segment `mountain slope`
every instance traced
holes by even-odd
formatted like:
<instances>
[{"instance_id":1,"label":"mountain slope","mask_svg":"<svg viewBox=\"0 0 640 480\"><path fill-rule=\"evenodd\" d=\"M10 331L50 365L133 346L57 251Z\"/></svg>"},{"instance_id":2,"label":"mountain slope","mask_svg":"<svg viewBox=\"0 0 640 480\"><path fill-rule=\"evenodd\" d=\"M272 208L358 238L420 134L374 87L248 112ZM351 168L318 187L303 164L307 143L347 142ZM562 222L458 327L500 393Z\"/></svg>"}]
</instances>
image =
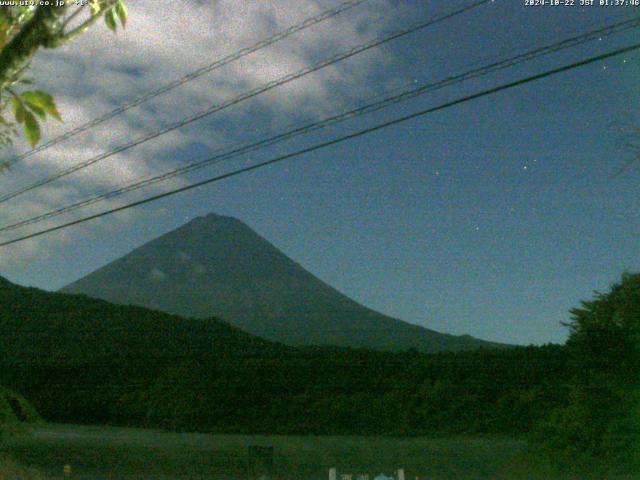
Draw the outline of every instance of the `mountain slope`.
<instances>
[{"instance_id":1,"label":"mountain slope","mask_svg":"<svg viewBox=\"0 0 640 480\"><path fill-rule=\"evenodd\" d=\"M34 363L61 364L77 364L106 359L112 361L136 358L181 358L192 355L254 355L289 349L283 346L257 338L214 318L204 319L187 319L140 307L115 305L85 296L46 292L38 289L18 286L0 277L0 363L9 364Z\"/></svg>"},{"instance_id":2,"label":"mountain slope","mask_svg":"<svg viewBox=\"0 0 640 480\"><path fill-rule=\"evenodd\" d=\"M566 391L566 348L554 346L485 350L427 355L416 352L382 352L336 348L291 348L254 337L215 319L187 319L138 307L115 305L85 296L46 292L14 285L0 277L0 384L21 396L9 394L0 387L0 422L16 417L28 419L32 410L20 399L24 397L45 420L60 423L106 424L226 433L363 435L367 434L422 435L442 432L519 433L527 429L559 401L558 392Z\"/></svg>"},{"instance_id":3,"label":"mountain slope","mask_svg":"<svg viewBox=\"0 0 640 480\"><path fill-rule=\"evenodd\" d=\"M446 335L386 316L360 305L312 275L239 220L214 214L195 219L183 226L149 242L126 255L62 289L66 293L81 293L115 303L139 305L179 315L203 318L216 316L254 335L292 345L332 345L390 350L415 349L427 352L470 349L496 345L466 336Z\"/></svg>"}]
</instances>

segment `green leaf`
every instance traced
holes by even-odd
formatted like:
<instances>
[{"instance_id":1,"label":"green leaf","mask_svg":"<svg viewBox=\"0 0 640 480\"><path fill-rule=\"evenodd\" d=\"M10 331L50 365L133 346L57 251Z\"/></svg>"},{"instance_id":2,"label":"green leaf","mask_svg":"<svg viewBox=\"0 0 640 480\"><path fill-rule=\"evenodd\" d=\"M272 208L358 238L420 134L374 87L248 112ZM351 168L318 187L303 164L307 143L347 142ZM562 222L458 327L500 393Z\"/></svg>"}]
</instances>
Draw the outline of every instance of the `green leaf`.
<instances>
[{"instance_id":1,"label":"green leaf","mask_svg":"<svg viewBox=\"0 0 640 480\"><path fill-rule=\"evenodd\" d=\"M115 32L117 27L116 22L116 15L115 8L112 8L112 9L105 13L105 22L109 29L110 29Z\"/></svg>"},{"instance_id":2,"label":"green leaf","mask_svg":"<svg viewBox=\"0 0 640 480\"><path fill-rule=\"evenodd\" d=\"M22 93L22 96L28 104L30 108L33 106L42 110L60 121L62 120L56 106L53 97L45 92L37 90L38 91L30 91Z\"/></svg>"},{"instance_id":3,"label":"green leaf","mask_svg":"<svg viewBox=\"0 0 640 480\"><path fill-rule=\"evenodd\" d=\"M24 119L25 121L25 134L28 141L32 147L36 145L40 138L40 128L37 120L33 114L29 111L25 111Z\"/></svg>"},{"instance_id":4,"label":"green leaf","mask_svg":"<svg viewBox=\"0 0 640 480\"><path fill-rule=\"evenodd\" d=\"M48 95L43 92L39 91L27 91L20 94L25 101L42 108L43 105L46 101L46 96Z\"/></svg>"},{"instance_id":5,"label":"green leaf","mask_svg":"<svg viewBox=\"0 0 640 480\"><path fill-rule=\"evenodd\" d=\"M101 10L101 5L99 0L91 0L90 4L91 12L92 16L95 16L99 14Z\"/></svg>"},{"instance_id":6,"label":"green leaf","mask_svg":"<svg viewBox=\"0 0 640 480\"><path fill-rule=\"evenodd\" d=\"M23 123L25 119L25 109L23 104L21 100L15 97L13 97L12 102L13 110L15 118L18 123Z\"/></svg>"},{"instance_id":7,"label":"green leaf","mask_svg":"<svg viewBox=\"0 0 640 480\"><path fill-rule=\"evenodd\" d=\"M125 4L123 0L119 0L115 7L115 10L123 28L125 29L128 16L128 12Z\"/></svg>"},{"instance_id":8,"label":"green leaf","mask_svg":"<svg viewBox=\"0 0 640 480\"><path fill-rule=\"evenodd\" d=\"M50 116L54 117L54 118L59 121L63 121L62 120L61 116L57 109L57 107L54 100L52 99L51 98L51 103L44 105L44 109Z\"/></svg>"},{"instance_id":9,"label":"green leaf","mask_svg":"<svg viewBox=\"0 0 640 480\"><path fill-rule=\"evenodd\" d=\"M27 100L25 100L25 105L33 112L44 121L46 118L46 113L44 109L38 105L34 104Z\"/></svg>"}]
</instances>

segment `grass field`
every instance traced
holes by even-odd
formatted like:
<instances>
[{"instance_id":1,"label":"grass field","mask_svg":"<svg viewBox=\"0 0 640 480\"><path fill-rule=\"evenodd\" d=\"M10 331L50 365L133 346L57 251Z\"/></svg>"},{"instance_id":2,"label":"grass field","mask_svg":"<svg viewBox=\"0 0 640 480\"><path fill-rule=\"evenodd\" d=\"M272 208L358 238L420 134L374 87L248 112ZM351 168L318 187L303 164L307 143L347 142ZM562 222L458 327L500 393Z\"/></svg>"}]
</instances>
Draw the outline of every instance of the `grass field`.
<instances>
[{"instance_id":1,"label":"grass field","mask_svg":"<svg viewBox=\"0 0 640 480\"><path fill-rule=\"evenodd\" d=\"M14 460L44 473L42 477L33 474L24 478L62 478L64 464L72 466L72 479L146 479L172 480L177 479L235 479L246 478L247 447L251 445L274 446L275 479L326 480L329 467L337 467L339 473L369 473L371 478L381 472L394 475L398 467L404 467L407 480L414 480L416 476L436 480L550 478L537 468L530 470L523 461L527 448L526 442L505 438L458 437L399 439L375 437L315 437L185 434L141 429L61 425L47 425L34 428L31 434L14 440L7 446L7 452Z\"/></svg>"}]
</instances>

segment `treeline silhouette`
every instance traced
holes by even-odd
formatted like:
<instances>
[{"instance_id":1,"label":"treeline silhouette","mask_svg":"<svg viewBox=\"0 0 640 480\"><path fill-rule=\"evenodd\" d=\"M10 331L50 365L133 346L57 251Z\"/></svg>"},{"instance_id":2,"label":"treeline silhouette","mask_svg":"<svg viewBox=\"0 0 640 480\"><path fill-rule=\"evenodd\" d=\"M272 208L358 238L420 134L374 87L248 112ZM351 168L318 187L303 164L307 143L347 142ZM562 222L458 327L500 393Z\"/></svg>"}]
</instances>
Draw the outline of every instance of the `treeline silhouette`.
<instances>
[{"instance_id":1,"label":"treeline silhouette","mask_svg":"<svg viewBox=\"0 0 640 480\"><path fill-rule=\"evenodd\" d=\"M627 275L608 292L572 311L569 340L565 346L549 345L430 354L415 351L391 352L325 347L293 348L255 338L221 321L186 319L136 307L123 307L85 297L27 289L2 281L0 285L0 383L26 397L46 421L149 427L205 432L291 434L428 435L453 433L527 435L541 445L541 452L566 465L581 464L601 468L627 470L638 464L637 451L640 427L638 386L640 367L640 275Z\"/></svg>"},{"instance_id":2,"label":"treeline silhouette","mask_svg":"<svg viewBox=\"0 0 640 480\"><path fill-rule=\"evenodd\" d=\"M191 431L302 434L372 434L415 435L437 433L525 433L552 408L560 404L568 377L566 351L560 346L547 346L431 355L415 353L381 353L362 350L310 349L261 355L220 356L202 353L178 357L134 357L104 358L77 364L60 364L49 362L28 362L1 365L3 381L29 399L46 420L60 422L156 427Z\"/></svg>"}]
</instances>

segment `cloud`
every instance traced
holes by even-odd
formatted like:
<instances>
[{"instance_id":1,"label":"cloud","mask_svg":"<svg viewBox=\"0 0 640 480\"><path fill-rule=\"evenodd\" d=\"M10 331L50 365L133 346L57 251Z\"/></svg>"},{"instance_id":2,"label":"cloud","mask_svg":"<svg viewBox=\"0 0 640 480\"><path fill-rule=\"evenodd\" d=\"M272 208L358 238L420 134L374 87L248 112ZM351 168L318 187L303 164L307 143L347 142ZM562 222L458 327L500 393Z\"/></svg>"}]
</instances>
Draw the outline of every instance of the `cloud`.
<instances>
[{"instance_id":1,"label":"cloud","mask_svg":"<svg viewBox=\"0 0 640 480\"><path fill-rule=\"evenodd\" d=\"M338 3L312 0L244 1L231 0L201 1L136 0L130 3L130 19L126 28L113 35L103 24L97 25L77 41L58 49L39 51L31 75L39 86L55 95L65 122L48 121L42 128L45 141L210 62L282 30ZM202 150L215 151L246 138L250 120L252 133L284 121L290 124L298 117L317 117L367 93L369 76L393 60L384 49L377 49L313 74L183 129L177 130L15 199L0 208L0 226L32 216L137 179L153 175L182 164L195 143ZM369 40L390 28L389 20L398 7L385 0L373 0L202 77L69 140L22 161L2 180L8 192L166 126L186 116L309 65L346 48ZM0 254L0 269L11 270L33 257L43 258L56 243L73 241L82 229L100 230L135 221L137 213L130 211L108 222L92 222L48 239L40 238L13 250L10 258ZM64 216L20 231L0 236L4 239L53 225L72 218ZM187 183L186 179L177 178L145 191L155 192ZM88 214L121 204L122 199L114 199L83 211ZM23 141L19 141L12 153L29 150Z\"/></svg>"}]
</instances>

